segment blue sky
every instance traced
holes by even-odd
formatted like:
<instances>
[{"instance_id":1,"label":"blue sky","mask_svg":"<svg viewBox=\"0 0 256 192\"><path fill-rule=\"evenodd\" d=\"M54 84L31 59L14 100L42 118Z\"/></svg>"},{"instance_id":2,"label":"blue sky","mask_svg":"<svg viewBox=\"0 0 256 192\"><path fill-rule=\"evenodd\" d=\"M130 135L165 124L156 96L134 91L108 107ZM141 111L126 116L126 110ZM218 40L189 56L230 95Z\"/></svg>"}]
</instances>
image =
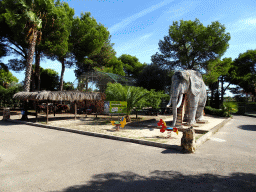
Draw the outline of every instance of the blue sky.
<instances>
[{"instance_id":1,"label":"blue sky","mask_svg":"<svg viewBox=\"0 0 256 192\"><path fill-rule=\"evenodd\" d=\"M231 57L233 60L246 51L250 49L256 49L256 0L211 0L184 1L176 0L104 0L62 0L70 5L69 6L75 9L75 15L79 17L81 12L91 12L91 16L108 28L112 37L110 42L115 43L114 48L117 53L117 57L123 54L129 54L138 58L141 63L150 63L152 55L159 51L158 47L159 40L163 40L164 36L168 35L169 26L173 24L173 21L186 20L194 21L197 17L204 26L210 25L214 21L218 21L226 26L226 31L231 34L230 46L223 57ZM43 68L51 68L55 70L60 74L61 70L61 63L45 59L40 61ZM69 81L73 82L76 78L72 69L66 69L64 76L64 81ZM24 80L25 72L16 73L12 72L20 81Z\"/></svg>"}]
</instances>

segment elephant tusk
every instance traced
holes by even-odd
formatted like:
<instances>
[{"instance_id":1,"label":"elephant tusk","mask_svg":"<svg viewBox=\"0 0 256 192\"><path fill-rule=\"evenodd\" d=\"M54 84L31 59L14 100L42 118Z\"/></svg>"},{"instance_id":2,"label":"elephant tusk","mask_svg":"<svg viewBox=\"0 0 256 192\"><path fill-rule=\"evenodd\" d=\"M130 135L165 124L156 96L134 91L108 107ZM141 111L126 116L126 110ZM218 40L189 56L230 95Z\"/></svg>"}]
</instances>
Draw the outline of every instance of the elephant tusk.
<instances>
[{"instance_id":1,"label":"elephant tusk","mask_svg":"<svg viewBox=\"0 0 256 192\"><path fill-rule=\"evenodd\" d=\"M179 101L176 108L179 108L182 102L183 96L183 94L181 94L179 100Z\"/></svg>"},{"instance_id":2,"label":"elephant tusk","mask_svg":"<svg viewBox=\"0 0 256 192\"><path fill-rule=\"evenodd\" d=\"M169 102L166 107L170 107L171 106L171 102L172 98L170 98Z\"/></svg>"}]
</instances>

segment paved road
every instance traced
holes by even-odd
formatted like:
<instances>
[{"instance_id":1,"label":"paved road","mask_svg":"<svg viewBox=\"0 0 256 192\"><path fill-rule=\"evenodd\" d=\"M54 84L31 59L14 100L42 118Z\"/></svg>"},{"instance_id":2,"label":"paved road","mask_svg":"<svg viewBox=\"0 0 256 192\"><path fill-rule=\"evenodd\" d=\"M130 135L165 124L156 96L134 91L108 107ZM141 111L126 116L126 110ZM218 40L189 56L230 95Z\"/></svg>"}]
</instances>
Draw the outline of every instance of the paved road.
<instances>
[{"instance_id":1,"label":"paved road","mask_svg":"<svg viewBox=\"0 0 256 192\"><path fill-rule=\"evenodd\" d=\"M256 118L241 116L236 116L209 140L197 150L196 154L183 154L174 150L169 150L119 141L94 137L30 126L14 124L6 122L0 122L0 191L64 191L68 192L81 191L176 191L240 191L255 191L256 185Z\"/></svg>"}]
</instances>

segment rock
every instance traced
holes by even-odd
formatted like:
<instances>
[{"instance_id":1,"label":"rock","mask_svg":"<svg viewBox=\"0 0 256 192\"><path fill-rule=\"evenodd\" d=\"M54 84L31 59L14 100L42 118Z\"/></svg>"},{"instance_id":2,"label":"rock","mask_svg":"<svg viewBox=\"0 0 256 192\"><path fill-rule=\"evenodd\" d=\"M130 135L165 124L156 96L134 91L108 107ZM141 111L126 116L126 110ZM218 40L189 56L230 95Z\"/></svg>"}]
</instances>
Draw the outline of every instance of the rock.
<instances>
[{"instance_id":1,"label":"rock","mask_svg":"<svg viewBox=\"0 0 256 192\"><path fill-rule=\"evenodd\" d=\"M183 134L181 141L181 145L184 150L191 153L194 153L196 149L195 142L195 131L192 126L190 128L186 129L184 129Z\"/></svg>"}]
</instances>

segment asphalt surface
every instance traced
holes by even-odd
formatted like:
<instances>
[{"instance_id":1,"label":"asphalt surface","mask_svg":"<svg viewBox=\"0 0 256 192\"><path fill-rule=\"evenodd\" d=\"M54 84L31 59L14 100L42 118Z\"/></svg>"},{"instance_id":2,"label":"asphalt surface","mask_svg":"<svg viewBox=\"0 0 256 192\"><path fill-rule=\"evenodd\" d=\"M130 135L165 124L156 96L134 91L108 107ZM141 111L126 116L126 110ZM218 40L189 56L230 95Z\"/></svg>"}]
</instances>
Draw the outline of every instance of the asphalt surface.
<instances>
[{"instance_id":1,"label":"asphalt surface","mask_svg":"<svg viewBox=\"0 0 256 192\"><path fill-rule=\"evenodd\" d=\"M256 118L243 116L234 116L234 118L229 122L198 149L195 154L184 154L178 151L101 138L54 130L43 128L0 121L0 191L64 191L68 192L81 191L177 191L247 191L251 191L255 192L256 186Z\"/></svg>"}]
</instances>

